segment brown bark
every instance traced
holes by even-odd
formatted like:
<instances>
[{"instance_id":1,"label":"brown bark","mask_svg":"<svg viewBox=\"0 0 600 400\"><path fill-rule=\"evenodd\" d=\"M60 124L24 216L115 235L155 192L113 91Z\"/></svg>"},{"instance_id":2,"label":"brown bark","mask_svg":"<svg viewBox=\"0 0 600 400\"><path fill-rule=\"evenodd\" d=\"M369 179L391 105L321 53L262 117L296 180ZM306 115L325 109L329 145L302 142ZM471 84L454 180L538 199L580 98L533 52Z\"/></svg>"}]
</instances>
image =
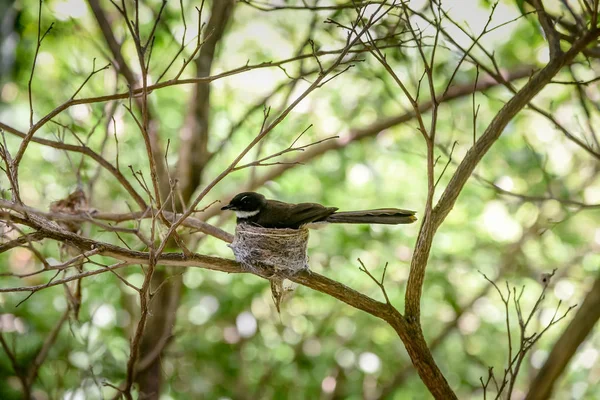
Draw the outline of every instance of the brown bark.
<instances>
[{"instance_id":1,"label":"brown bark","mask_svg":"<svg viewBox=\"0 0 600 400\"><path fill-rule=\"evenodd\" d=\"M160 354L170 339L181 294L181 274L174 275L169 271L161 269L154 274L152 281L153 290L161 286L150 305L150 315L141 344L141 366L136 379L145 399L159 399L162 380ZM210 102L210 83L198 83L191 103L191 107L180 136L180 151L176 178L178 179L183 201L188 202L194 192L201 183L202 171L206 162L209 158L208 149ZM197 67L196 76L201 77L209 76L217 45L222 37L234 5L233 0L213 1L210 19L206 29L207 38L195 62ZM176 247L175 241L171 240L169 247ZM169 204L167 209L175 212ZM163 157L157 154L155 158Z\"/></svg>"},{"instance_id":2,"label":"brown bark","mask_svg":"<svg viewBox=\"0 0 600 400\"><path fill-rule=\"evenodd\" d=\"M179 299L181 276L172 277L171 281L162 287L160 291L156 293L149 306L149 315L142 336L139 352L141 360L145 360L145 368L137 373L135 378L141 394L139 398L154 399L159 399L162 380L159 357L170 336ZM151 164L155 165L157 174L155 178L159 185L158 190L162 199L166 198L170 190L167 168L163 160L164 154L159 137L159 126L147 104L145 97L137 96L134 99L136 105L145 117L145 126L147 130L151 155ZM114 35L111 24L104 11L97 0L88 0L107 44L117 64L117 68L132 89L138 86L134 75L128 65L121 52L121 47ZM151 290L155 290L167 277L164 269L158 269L152 276ZM158 352L154 351L160 346Z\"/></svg>"},{"instance_id":3,"label":"brown bark","mask_svg":"<svg viewBox=\"0 0 600 400\"><path fill-rule=\"evenodd\" d=\"M160 399L162 380L162 369L160 358L164 349L171 339L181 292L182 281L181 274L173 275L162 269L157 269L152 278L153 291L162 284L161 288L154 296L150 305L150 313L140 347L140 358L137 365L136 381L139 385L140 399Z\"/></svg>"},{"instance_id":4,"label":"brown bark","mask_svg":"<svg viewBox=\"0 0 600 400\"><path fill-rule=\"evenodd\" d=\"M435 399L444 400L457 399L455 394L435 362L426 342L419 322L395 318L397 319L388 322L394 328L401 339L417 372L421 379Z\"/></svg>"},{"instance_id":5,"label":"brown bark","mask_svg":"<svg viewBox=\"0 0 600 400\"><path fill-rule=\"evenodd\" d=\"M596 29L588 32L575 42L567 52L553 59L541 70L532 77L505 105L492 120L483 134L469 151L459 165L434 209L430 220L424 220L413 257L405 298L406 306L406 316L419 319L421 295L431 244L436 231L443 222L453 207L461 191L477 165L500 136L512 118L526 106L552 79L561 69L565 65L570 62L590 43L598 37L600 32Z\"/></svg>"}]
</instances>

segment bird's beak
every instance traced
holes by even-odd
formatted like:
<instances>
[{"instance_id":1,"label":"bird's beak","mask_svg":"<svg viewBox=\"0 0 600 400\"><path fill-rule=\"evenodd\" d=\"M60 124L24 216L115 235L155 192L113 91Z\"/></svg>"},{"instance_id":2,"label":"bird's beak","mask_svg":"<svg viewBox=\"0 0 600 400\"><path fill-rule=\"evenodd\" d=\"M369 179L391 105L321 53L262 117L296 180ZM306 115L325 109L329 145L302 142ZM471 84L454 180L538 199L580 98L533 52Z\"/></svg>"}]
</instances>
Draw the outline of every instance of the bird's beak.
<instances>
[{"instance_id":1,"label":"bird's beak","mask_svg":"<svg viewBox=\"0 0 600 400\"><path fill-rule=\"evenodd\" d=\"M230 204L227 205L221 208L221 210L233 210L234 208L234 206Z\"/></svg>"}]
</instances>

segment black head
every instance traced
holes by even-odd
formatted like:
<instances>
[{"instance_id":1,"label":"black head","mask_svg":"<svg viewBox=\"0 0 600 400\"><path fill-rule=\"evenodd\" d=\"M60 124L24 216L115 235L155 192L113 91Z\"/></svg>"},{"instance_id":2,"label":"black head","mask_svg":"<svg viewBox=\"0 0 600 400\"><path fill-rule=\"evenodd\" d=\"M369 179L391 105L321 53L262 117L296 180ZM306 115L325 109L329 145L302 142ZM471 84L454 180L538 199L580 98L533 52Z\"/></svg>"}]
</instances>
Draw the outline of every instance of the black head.
<instances>
[{"instance_id":1,"label":"black head","mask_svg":"<svg viewBox=\"0 0 600 400\"><path fill-rule=\"evenodd\" d=\"M253 192L244 192L238 194L231 200L229 204L221 208L221 210L228 210L246 212L257 212L261 210L266 203L266 198L261 194Z\"/></svg>"}]
</instances>

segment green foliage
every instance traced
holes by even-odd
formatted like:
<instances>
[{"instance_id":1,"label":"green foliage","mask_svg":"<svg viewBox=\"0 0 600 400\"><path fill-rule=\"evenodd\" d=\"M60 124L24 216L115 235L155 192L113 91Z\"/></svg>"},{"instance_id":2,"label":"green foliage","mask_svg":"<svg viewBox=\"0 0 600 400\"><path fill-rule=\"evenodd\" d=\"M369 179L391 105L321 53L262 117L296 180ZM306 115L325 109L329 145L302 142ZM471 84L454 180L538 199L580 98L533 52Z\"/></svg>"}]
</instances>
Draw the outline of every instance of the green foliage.
<instances>
[{"instance_id":1,"label":"green foliage","mask_svg":"<svg viewBox=\"0 0 600 400\"><path fill-rule=\"evenodd\" d=\"M536 113L527 110L514 119L475 172L434 241L422 299L422 327L429 343L463 313L446 338L435 348L434 357L460 398L480 398L480 376L486 376L488 365L501 372L506 362L504 308L493 289L474 299L488 284L477 271L526 289L525 308L530 309L539 290L538 275L558 267L560 275L536 321L537 328L559 298L569 305L581 302L599 270L600 216L597 210L582 210L554 201L537 201L499 194L490 183L520 194L599 203L600 181L593 160ZM297 287L278 315L272 302L268 282L250 274L232 275L189 267L183 272L183 288L172 339L161 361L165 387L161 399L211 398L330 398L332 381L339 399L377 398L403 370L406 376L401 385L386 392L391 400L428 398L425 390L396 334L386 323L306 287ZM259 190L267 196L290 202L314 201L348 210L387 207L414 208L422 219L427 191L425 146L414 119L295 167ZM97 398L114 396L115 390L103 383L120 384L125 380L130 338L139 314L138 296L111 273L84 278L80 319L69 318L41 369L34 389L48 398ZM369 54L364 52L349 70L312 94L269 135L260 154L264 156L287 148L310 123L314 125L298 142L303 145L335 135L343 136L411 108L394 81ZM381 291L359 268L358 257L378 277L387 262L386 287L391 302L402 311L410 261L419 228L418 224L398 227L336 226L310 233L310 268L383 302ZM42 31L55 21L54 28L42 44L33 82L34 122L70 98L90 73L94 57L97 67L106 64L108 51L89 7L81 1L44 1ZM113 177L87 157L31 143L20 169L23 202L42 211L81 185L94 182L91 207L103 212L126 212L136 205ZM116 165L138 192L144 193L129 167L151 181L142 137L123 100L116 103L114 122L105 120L113 103L72 106L41 129L35 137L80 144L75 135ZM245 112L287 78L281 69L264 68L212 82L209 149L215 151L242 117L241 124L204 172L206 185L261 131L262 108L244 119ZM213 62L213 73L294 56L311 22L311 13L287 11L264 13L240 3ZM68 305L62 287L41 290L17 308L27 293L0 293L0 314L18 320L11 331L3 324L0 329L23 367L29 364ZM29 116L27 85L37 38L37 1L24 0L15 4L19 14L12 29L20 38L11 72L1 77L0 121L27 132ZM440 175L453 142L458 141L452 159L438 186L436 200L473 142L473 113L470 96L440 105L436 175ZM546 42L528 18L520 18L481 41L493 50L502 68L510 70L527 63L539 67ZM175 166L193 85L179 85L153 91L149 99L163 146L170 140L168 162ZM183 28L178 2L168 2L152 51L151 74L156 79L176 53ZM599 390L597 365L582 358L570 365L557 389L556 398L592 399ZM402 47L385 50L395 71L415 94L422 71L421 57L415 48ZM474 95L480 107L475 125L478 137L512 94L504 87ZM126 92L128 87L113 67L92 77L77 98ZM0 273L27 273L41 268L41 263L24 247L0 254ZM436 55L434 87L441 93L461 57L446 40ZM536 97L536 105L568 113L578 106L570 88L553 86ZM534 349L517 385L522 393L563 326L549 332ZM330 14L318 14L314 39L320 49L341 48L346 34L321 21ZM242 188L252 175L249 169L229 175L199 206L204 206ZM0 355L0 399L19 399L19 383L7 357ZM135 235L118 236L86 223L83 235L138 250L146 248ZM109 2L101 2L113 20L117 38L127 37L121 49L131 67L136 65L134 45L119 14ZM231 258L231 251L223 242L208 236L192 252ZM55 273L48 272L24 279L0 276L0 288L45 284ZM160 0L141 3L143 21L142 38L149 34ZM195 2L184 1L188 42L196 35ZM472 84L477 71L465 61L456 75L454 85ZM65 256L52 240L34 245L45 257L60 260ZM118 270L122 278L139 287L144 277L140 265ZM314 58L284 66L290 77L317 67ZM286 91L268 101L273 118L282 109ZM504 23L525 11L518 0L499 21ZM585 345L597 359L600 336L596 331ZM164 78L172 78L190 52L189 45ZM14 155L21 140L6 133L7 146ZM335 11L338 21L352 21L354 10ZM429 88L423 80L418 99L429 99ZM115 260L94 255L92 261L109 264ZM69 17L68 6L86 11ZM290 99L308 84L300 80ZM234 221L229 219L223 228L233 233ZM184 240L200 233L182 230ZM244 162L260 158L254 149ZM572 387L585 387L582 394L574 396ZM194 76L193 63L182 76ZM331 62L333 56L322 56L321 62ZM9 188L4 174L0 186ZM479 7L477 19L488 9ZM428 124L431 113L422 115Z\"/></svg>"}]
</instances>

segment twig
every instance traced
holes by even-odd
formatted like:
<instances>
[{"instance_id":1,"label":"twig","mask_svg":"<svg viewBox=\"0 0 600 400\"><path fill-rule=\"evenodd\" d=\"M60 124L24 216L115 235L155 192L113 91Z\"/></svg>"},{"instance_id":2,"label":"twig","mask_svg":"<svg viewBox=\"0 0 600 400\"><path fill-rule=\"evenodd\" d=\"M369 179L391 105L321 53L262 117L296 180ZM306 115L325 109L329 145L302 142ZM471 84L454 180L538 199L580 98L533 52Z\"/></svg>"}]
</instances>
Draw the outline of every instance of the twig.
<instances>
[{"instance_id":1,"label":"twig","mask_svg":"<svg viewBox=\"0 0 600 400\"><path fill-rule=\"evenodd\" d=\"M27 376L23 373L23 369L19 365L16 356L7 344L1 331L0 332L0 343L10 362L10 363L22 386L25 398L29 398L30 394L30 386L27 380Z\"/></svg>"},{"instance_id":2,"label":"twig","mask_svg":"<svg viewBox=\"0 0 600 400\"><path fill-rule=\"evenodd\" d=\"M391 303L387 294L387 292L384 286L385 276L387 269L388 265L387 261L386 263L383 270L381 279L377 280L368 270L360 258L358 258L358 263L359 261L360 265L359 269L366 274L375 282L382 292L386 301L387 304L391 306Z\"/></svg>"},{"instance_id":3,"label":"twig","mask_svg":"<svg viewBox=\"0 0 600 400\"><path fill-rule=\"evenodd\" d=\"M281 164L285 163L265 163L267 161L285 154L288 153L298 151L303 151L307 148L317 145L330 140L338 139L340 136L333 136L324 139L301 146L297 147L292 147L299 137L287 148L283 150L273 154L265 157L261 159L250 163L235 167L232 171L235 171L250 167L257 166L263 166ZM299 162L293 162L296 164Z\"/></svg>"},{"instance_id":4,"label":"twig","mask_svg":"<svg viewBox=\"0 0 600 400\"><path fill-rule=\"evenodd\" d=\"M116 168L99 154L95 152L90 148L86 146L80 146L39 138L32 137L31 140L36 143L50 147L83 154L91 158L113 175L116 179L139 206L142 209L146 209L147 205L143 199L131 185L127 179L122 175L118 168L118 158ZM25 139L28 135L1 122L0 123L0 128L10 133Z\"/></svg>"},{"instance_id":5,"label":"twig","mask_svg":"<svg viewBox=\"0 0 600 400\"><path fill-rule=\"evenodd\" d=\"M575 306L569 307L562 316L557 318L558 310L563 302L559 301L552 318L548 323L541 331L528 336L527 329L531 320L538 310L545 298L545 294L551 279L556 272L556 268L550 273L544 274L542 291L527 316L523 314L521 302L522 296L524 292L524 287L517 293L516 287L510 287L508 282L506 282L506 297L496 284L484 274L480 273L496 290L500 297L505 307L505 313L507 330L508 348L508 362L501 383L496 386L496 395L495 399L500 399L503 395L506 388L506 397L510 399L525 356L533 346L548 330L551 327L566 317L566 316ZM511 329L509 307L512 298L512 304L517 314L518 323L520 338L516 344L519 344L513 357L513 345L511 337ZM494 380L492 369L490 368L489 372ZM484 390L488 389L486 384Z\"/></svg>"},{"instance_id":6,"label":"twig","mask_svg":"<svg viewBox=\"0 0 600 400\"><path fill-rule=\"evenodd\" d=\"M198 194L192 203L189 210L182 215L169 229L161 244L157 250L157 255L162 254L170 238L178 227L183 221L199 203L213 188L219 182L229 175L241 160L251 149L284 120L287 115L305 98L320 85L327 75L333 71L342 61L351 48L367 30L368 26L352 39L348 38L346 47L328 69L321 75L280 114L277 118L261 131L231 163L227 168L226 168ZM374 23L385 15L384 14L371 22Z\"/></svg>"},{"instance_id":7,"label":"twig","mask_svg":"<svg viewBox=\"0 0 600 400\"><path fill-rule=\"evenodd\" d=\"M90 79L96 74L107 69L112 65L109 63L103 67L102 67L97 70L95 68L95 64L96 60L94 57L93 62L92 71L78 88L73 94L70 99L71 102L76 96L83 88Z\"/></svg>"},{"instance_id":8,"label":"twig","mask_svg":"<svg viewBox=\"0 0 600 400\"><path fill-rule=\"evenodd\" d=\"M454 141L452 147L448 156L448 160L443 169L441 173L436 181L434 185L434 189L438 184L446 171L446 170L451 162L452 162L452 155L455 148L458 143L458 141Z\"/></svg>"},{"instance_id":9,"label":"twig","mask_svg":"<svg viewBox=\"0 0 600 400\"><path fill-rule=\"evenodd\" d=\"M53 23L52 22L45 32L41 34L42 10L42 0L39 0L38 7L37 39L36 48L33 59L31 71L28 83L28 92L30 112L30 130L33 126L33 116L34 112L33 108L32 89L32 85L37 59L38 54L43 40L53 27ZM20 160L19 156L16 160Z\"/></svg>"},{"instance_id":10,"label":"twig","mask_svg":"<svg viewBox=\"0 0 600 400\"><path fill-rule=\"evenodd\" d=\"M476 138L477 126L477 118L479 111L479 107L480 107L479 103L476 108L475 105L476 92L474 89L472 96L472 100L473 120L472 118L473 124L473 146L475 145L477 137ZM476 68L476 75L474 83L475 86L477 86L479 75L480 70L479 69L479 65L477 65Z\"/></svg>"}]
</instances>

